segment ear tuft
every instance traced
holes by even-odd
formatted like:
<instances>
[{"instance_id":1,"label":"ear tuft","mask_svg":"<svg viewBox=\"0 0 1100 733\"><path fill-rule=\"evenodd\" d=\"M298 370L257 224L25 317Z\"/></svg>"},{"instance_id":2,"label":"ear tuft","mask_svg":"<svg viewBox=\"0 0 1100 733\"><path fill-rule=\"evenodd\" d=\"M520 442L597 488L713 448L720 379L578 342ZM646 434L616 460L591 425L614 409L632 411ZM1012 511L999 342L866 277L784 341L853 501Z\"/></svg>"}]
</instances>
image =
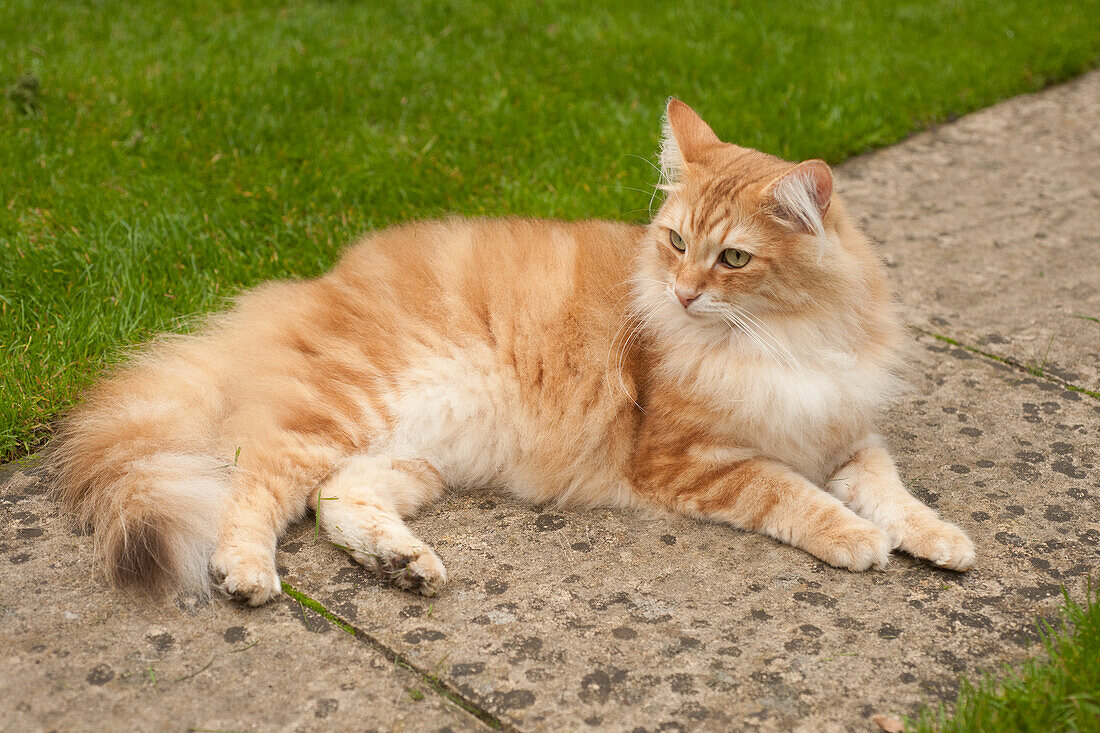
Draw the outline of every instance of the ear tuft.
<instances>
[{"instance_id":1,"label":"ear tuft","mask_svg":"<svg viewBox=\"0 0 1100 733\"><path fill-rule=\"evenodd\" d=\"M710 127L685 103L673 97L668 100L662 126L662 134L660 152L660 163L662 184L671 184L678 181L683 172L705 155L708 149L722 143Z\"/></svg>"},{"instance_id":2,"label":"ear tuft","mask_svg":"<svg viewBox=\"0 0 1100 733\"><path fill-rule=\"evenodd\" d=\"M776 204L774 211L775 216L796 231L821 237L824 236L824 220L830 207L833 188L833 178L829 166L822 160L809 160L798 165L775 180L769 187Z\"/></svg>"}]
</instances>

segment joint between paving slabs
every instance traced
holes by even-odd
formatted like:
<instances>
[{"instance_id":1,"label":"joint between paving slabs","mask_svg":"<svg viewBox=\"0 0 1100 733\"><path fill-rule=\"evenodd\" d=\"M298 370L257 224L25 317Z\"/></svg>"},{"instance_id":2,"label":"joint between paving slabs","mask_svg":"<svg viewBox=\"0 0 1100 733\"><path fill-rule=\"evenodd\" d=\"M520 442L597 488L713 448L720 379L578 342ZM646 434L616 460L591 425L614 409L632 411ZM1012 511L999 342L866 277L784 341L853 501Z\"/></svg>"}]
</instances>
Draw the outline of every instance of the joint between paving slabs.
<instances>
[{"instance_id":1,"label":"joint between paving slabs","mask_svg":"<svg viewBox=\"0 0 1100 733\"><path fill-rule=\"evenodd\" d=\"M1050 382L1070 391L1080 393L1100 401L1100 393L1077 385L1047 372L1043 368L1025 364L1011 357L1006 357L991 353L963 343L955 339L915 326L909 326L913 330L924 335L955 346L969 352L1033 376Z\"/></svg>"},{"instance_id":2,"label":"joint between paving slabs","mask_svg":"<svg viewBox=\"0 0 1100 733\"><path fill-rule=\"evenodd\" d=\"M318 601L283 580L282 590L302 606L313 611L335 625L343 631L369 646L395 665L407 670L418 676L422 682L434 692L476 718L490 729L519 733L519 729L503 721L452 687L439 677L415 665L400 654L369 634L338 616Z\"/></svg>"}]
</instances>

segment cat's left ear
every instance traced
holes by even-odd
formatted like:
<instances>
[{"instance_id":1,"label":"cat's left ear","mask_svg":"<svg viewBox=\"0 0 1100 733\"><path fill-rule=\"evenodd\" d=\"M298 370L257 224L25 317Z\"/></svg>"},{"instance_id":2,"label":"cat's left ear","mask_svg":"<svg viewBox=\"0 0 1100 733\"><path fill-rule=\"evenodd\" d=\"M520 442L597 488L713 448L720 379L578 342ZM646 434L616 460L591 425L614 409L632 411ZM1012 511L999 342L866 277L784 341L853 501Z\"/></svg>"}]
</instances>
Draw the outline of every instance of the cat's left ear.
<instances>
[{"instance_id":1,"label":"cat's left ear","mask_svg":"<svg viewBox=\"0 0 1100 733\"><path fill-rule=\"evenodd\" d=\"M824 232L823 222L829 209L833 192L833 176L829 167L823 160L810 160L799 164L770 183L766 190L774 202L773 215L785 224L800 233L822 236Z\"/></svg>"}]
</instances>

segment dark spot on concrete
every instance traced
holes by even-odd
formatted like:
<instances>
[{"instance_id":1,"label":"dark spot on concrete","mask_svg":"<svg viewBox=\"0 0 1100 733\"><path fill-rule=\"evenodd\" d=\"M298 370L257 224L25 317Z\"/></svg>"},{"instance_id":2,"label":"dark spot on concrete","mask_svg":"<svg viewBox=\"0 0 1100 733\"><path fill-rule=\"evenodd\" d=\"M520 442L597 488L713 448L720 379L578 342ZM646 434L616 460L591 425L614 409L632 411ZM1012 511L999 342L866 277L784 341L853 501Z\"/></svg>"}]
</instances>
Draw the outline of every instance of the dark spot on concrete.
<instances>
[{"instance_id":1,"label":"dark spot on concrete","mask_svg":"<svg viewBox=\"0 0 1100 733\"><path fill-rule=\"evenodd\" d=\"M1020 460L1030 464L1038 464L1044 462L1046 458L1042 453L1030 451L1017 451L1015 455Z\"/></svg>"},{"instance_id":2,"label":"dark spot on concrete","mask_svg":"<svg viewBox=\"0 0 1100 733\"><path fill-rule=\"evenodd\" d=\"M406 605L399 613L400 616L406 618L418 618L422 616L424 610L422 606L416 605Z\"/></svg>"},{"instance_id":3,"label":"dark spot on concrete","mask_svg":"<svg viewBox=\"0 0 1100 733\"><path fill-rule=\"evenodd\" d=\"M815 654L819 653L821 649L821 645L817 642L811 639L799 638L795 638L784 643L784 648L789 652L796 653Z\"/></svg>"},{"instance_id":4,"label":"dark spot on concrete","mask_svg":"<svg viewBox=\"0 0 1100 733\"><path fill-rule=\"evenodd\" d=\"M332 576L332 581L336 583L354 583L360 581L364 576L363 569L352 559L352 563L355 563L353 567L347 567L340 570Z\"/></svg>"},{"instance_id":5,"label":"dark spot on concrete","mask_svg":"<svg viewBox=\"0 0 1100 733\"><path fill-rule=\"evenodd\" d=\"M1073 465L1071 460L1063 458L1054 460L1051 465L1053 470L1070 478L1079 479L1087 478L1088 473L1084 470Z\"/></svg>"},{"instance_id":6,"label":"dark spot on concrete","mask_svg":"<svg viewBox=\"0 0 1100 733\"><path fill-rule=\"evenodd\" d=\"M667 678L673 691L682 694L695 694L694 675L683 673L677 673L668 676Z\"/></svg>"},{"instance_id":7,"label":"dark spot on concrete","mask_svg":"<svg viewBox=\"0 0 1100 733\"><path fill-rule=\"evenodd\" d=\"M478 506L479 509L488 511L489 510L495 509L497 505L495 501L491 500L486 500L479 503Z\"/></svg>"},{"instance_id":8,"label":"dark spot on concrete","mask_svg":"<svg viewBox=\"0 0 1100 733\"><path fill-rule=\"evenodd\" d=\"M589 552L591 549L591 545L586 542L576 542L571 545L571 549L582 552Z\"/></svg>"},{"instance_id":9,"label":"dark spot on concrete","mask_svg":"<svg viewBox=\"0 0 1100 733\"><path fill-rule=\"evenodd\" d=\"M453 665L451 669L452 676L463 676L476 675L482 673L485 668L485 664L481 662L476 662L472 663L464 663Z\"/></svg>"},{"instance_id":10,"label":"dark spot on concrete","mask_svg":"<svg viewBox=\"0 0 1100 733\"><path fill-rule=\"evenodd\" d=\"M1016 589L1017 594L1031 600L1038 600L1061 595L1061 586L1057 584L1040 584L1034 587L1023 587Z\"/></svg>"},{"instance_id":11,"label":"dark spot on concrete","mask_svg":"<svg viewBox=\"0 0 1100 733\"><path fill-rule=\"evenodd\" d=\"M954 703L957 697L959 685L957 680L946 680L932 681L926 680L921 682L920 687L922 691L933 696L946 703Z\"/></svg>"},{"instance_id":12,"label":"dark spot on concrete","mask_svg":"<svg viewBox=\"0 0 1100 733\"><path fill-rule=\"evenodd\" d=\"M981 468L991 468L995 466L995 463L992 461L983 459L976 462L976 465Z\"/></svg>"},{"instance_id":13,"label":"dark spot on concrete","mask_svg":"<svg viewBox=\"0 0 1100 733\"><path fill-rule=\"evenodd\" d=\"M520 689L510 691L502 695L496 694L492 696L496 707L505 710L509 710L522 709L528 707L535 702L536 696L532 691L524 689Z\"/></svg>"},{"instance_id":14,"label":"dark spot on concrete","mask_svg":"<svg viewBox=\"0 0 1100 733\"><path fill-rule=\"evenodd\" d=\"M1044 513L1044 517L1049 520L1055 522L1065 522L1072 519L1073 515L1062 507L1058 505L1049 505Z\"/></svg>"},{"instance_id":15,"label":"dark spot on concrete","mask_svg":"<svg viewBox=\"0 0 1100 733\"><path fill-rule=\"evenodd\" d=\"M560 515L546 513L538 516L535 521L535 526L537 530L542 532L558 530L562 528L566 525L566 521L564 517Z\"/></svg>"},{"instance_id":16,"label":"dark spot on concrete","mask_svg":"<svg viewBox=\"0 0 1100 733\"><path fill-rule=\"evenodd\" d=\"M406 633L403 638L408 644L418 644L422 641L435 641L447 638L445 634L439 630L420 627L412 631Z\"/></svg>"},{"instance_id":17,"label":"dark spot on concrete","mask_svg":"<svg viewBox=\"0 0 1100 733\"><path fill-rule=\"evenodd\" d=\"M37 527L33 527L29 528L25 528L18 530L17 537L21 539L30 539L39 537L44 534L44 530Z\"/></svg>"},{"instance_id":18,"label":"dark spot on concrete","mask_svg":"<svg viewBox=\"0 0 1100 733\"><path fill-rule=\"evenodd\" d=\"M971 513L971 518L978 522L982 522L986 521L990 518L989 514L983 511L977 511Z\"/></svg>"},{"instance_id":19,"label":"dark spot on concrete","mask_svg":"<svg viewBox=\"0 0 1100 733\"><path fill-rule=\"evenodd\" d=\"M247 638L248 632L244 627L240 626L228 627L223 634L224 641L231 644L238 644L242 642Z\"/></svg>"},{"instance_id":20,"label":"dark spot on concrete","mask_svg":"<svg viewBox=\"0 0 1100 733\"><path fill-rule=\"evenodd\" d=\"M579 695L580 699L585 702L602 704L607 702L612 690L615 685L625 679L626 675L625 671L613 668L609 670L598 669L584 676L581 681Z\"/></svg>"},{"instance_id":21,"label":"dark spot on concrete","mask_svg":"<svg viewBox=\"0 0 1100 733\"><path fill-rule=\"evenodd\" d=\"M890 624L883 624L877 632L880 638L889 639L896 639L901 635L902 631L901 629Z\"/></svg>"},{"instance_id":22,"label":"dark spot on concrete","mask_svg":"<svg viewBox=\"0 0 1100 733\"><path fill-rule=\"evenodd\" d=\"M30 559L30 555L27 553L19 553L9 557L11 564L21 564L25 562Z\"/></svg>"},{"instance_id":23,"label":"dark spot on concrete","mask_svg":"<svg viewBox=\"0 0 1100 733\"><path fill-rule=\"evenodd\" d=\"M1006 546L1019 547L1023 546L1025 543L1023 539L1013 533L1005 532L1002 531L995 534L994 539L999 543Z\"/></svg>"},{"instance_id":24,"label":"dark spot on concrete","mask_svg":"<svg viewBox=\"0 0 1100 733\"><path fill-rule=\"evenodd\" d=\"M322 719L327 717L338 710L339 705L337 699L327 698L325 699L317 700L314 713L316 718Z\"/></svg>"},{"instance_id":25,"label":"dark spot on concrete","mask_svg":"<svg viewBox=\"0 0 1100 733\"><path fill-rule=\"evenodd\" d=\"M1067 494L1072 498L1081 500L1090 498L1091 496L1090 492L1086 489L1079 487L1074 487L1067 490Z\"/></svg>"},{"instance_id":26,"label":"dark spot on concrete","mask_svg":"<svg viewBox=\"0 0 1100 733\"><path fill-rule=\"evenodd\" d=\"M862 621L853 617L846 616L837 618L834 623L838 627L853 630L861 629L865 627L865 623Z\"/></svg>"},{"instance_id":27,"label":"dark spot on concrete","mask_svg":"<svg viewBox=\"0 0 1100 733\"><path fill-rule=\"evenodd\" d=\"M754 681L769 686L773 686L782 682L782 676L778 673L773 672L755 671L748 676Z\"/></svg>"},{"instance_id":28,"label":"dark spot on concrete","mask_svg":"<svg viewBox=\"0 0 1100 733\"><path fill-rule=\"evenodd\" d=\"M623 640L628 640L636 638L638 635L634 629L626 626L621 626L612 630L612 634L615 638Z\"/></svg>"},{"instance_id":29,"label":"dark spot on concrete","mask_svg":"<svg viewBox=\"0 0 1100 733\"><path fill-rule=\"evenodd\" d=\"M583 720L588 725L592 727L596 727L602 725L603 721L602 717L598 716L592 716Z\"/></svg>"},{"instance_id":30,"label":"dark spot on concrete","mask_svg":"<svg viewBox=\"0 0 1100 733\"><path fill-rule=\"evenodd\" d=\"M290 554L295 554L300 551L304 544L300 542L290 542L282 546L282 550Z\"/></svg>"},{"instance_id":31,"label":"dark spot on concrete","mask_svg":"<svg viewBox=\"0 0 1100 733\"><path fill-rule=\"evenodd\" d=\"M86 677L87 682L92 685L99 686L103 685L110 681L114 676L113 670L105 664L100 664L93 668Z\"/></svg>"},{"instance_id":32,"label":"dark spot on concrete","mask_svg":"<svg viewBox=\"0 0 1100 733\"><path fill-rule=\"evenodd\" d=\"M724 647L717 650L717 654L722 656L737 657L741 656L742 650L736 646L727 646L729 647Z\"/></svg>"},{"instance_id":33,"label":"dark spot on concrete","mask_svg":"<svg viewBox=\"0 0 1100 733\"><path fill-rule=\"evenodd\" d=\"M956 673L962 672L965 668L965 664L952 653L948 650L941 650L934 655L934 658L938 663Z\"/></svg>"},{"instance_id":34,"label":"dark spot on concrete","mask_svg":"<svg viewBox=\"0 0 1100 733\"><path fill-rule=\"evenodd\" d=\"M1023 516L1026 511L1023 506L1017 505L1007 505L1005 508L1006 511L1016 516Z\"/></svg>"},{"instance_id":35,"label":"dark spot on concrete","mask_svg":"<svg viewBox=\"0 0 1100 733\"><path fill-rule=\"evenodd\" d=\"M905 672L898 676L899 681L903 683L908 684L915 682L916 678L914 674L907 672Z\"/></svg>"},{"instance_id":36,"label":"dark spot on concrete","mask_svg":"<svg viewBox=\"0 0 1100 733\"><path fill-rule=\"evenodd\" d=\"M765 611L761 609L752 609L751 612L751 618L765 621L769 620L773 617Z\"/></svg>"},{"instance_id":37,"label":"dark spot on concrete","mask_svg":"<svg viewBox=\"0 0 1100 733\"><path fill-rule=\"evenodd\" d=\"M673 712L672 714L697 722L707 719L712 715L710 710L693 701L688 701Z\"/></svg>"},{"instance_id":38,"label":"dark spot on concrete","mask_svg":"<svg viewBox=\"0 0 1100 733\"><path fill-rule=\"evenodd\" d=\"M823 593L812 591L799 591L793 594L794 600L814 606L824 606L830 608L834 607L837 603L835 599Z\"/></svg>"},{"instance_id":39,"label":"dark spot on concrete","mask_svg":"<svg viewBox=\"0 0 1100 733\"><path fill-rule=\"evenodd\" d=\"M669 546L675 545L677 540L675 536L670 534L666 534L661 536L661 541L665 544Z\"/></svg>"},{"instance_id":40,"label":"dark spot on concrete","mask_svg":"<svg viewBox=\"0 0 1100 733\"><path fill-rule=\"evenodd\" d=\"M150 635L146 637L158 652L165 652L173 646L175 641L173 637L168 632L164 632L156 635Z\"/></svg>"},{"instance_id":41,"label":"dark spot on concrete","mask_svg":"<svg viewBox=\"0 0 1100 733\"><path fill-rule=\"evenodd\" d=\"M973 427L964 427L959 430L960 433L971 437L978 437L983 434L981 430L977 428Z\"/></svg>"},{"instance_id":42,"label":"dark spot on concrete","mask_svg":"<svg viewBox=\"0 0 1100 733\"><path fill-rule=\"evenodd\" d=\"M950 466L950 470L958 474L966 474L970 473L971 469L967 466L960 464L954 464Z\"/></svg>"},{"instance_id":43,"label":"dark spot on concrete","mask_svg":"<svg viewBox=\"0 0 1100 733\"><path fill-rule=\"evenodd\" d=\"M814 638L818 638L823 635L823 631L819 628L811 624L804 624L799 627L800 632L809 637Z\"/></svg>"},{"instance_id":44,"label":"dark spot on concrete","mask_svg":"<svg viewBox=\"0 0 1100 733\"><path fill-rule=\"evenodd\" d=\"M511 661L514 663L522 662L535 657L543 646L543 639L533 636L527 637L517 637L503 643L503 647L512 651Z\"/></svg>"},{"instance_id":45,"label":"dark spot on concrete","mask_svg":"<svg viewBox=\"0 0 1100 733\"><path fill-rule=\"evenodd\" d=\"M489 625L492 623L488 616L484 615L478 615L471 619L472 623L484 626Z\"/></svg>"},{"instance_id":46,"label":"dark spot on concrete","mask_svg":"<svg viewBox=\"0 0 1100 733\"><path fill-rule=\"evenodd\" d=\"M506 582L499 580L490 580L485 583L485 591L487 595L502 595L509 587Z\"/></svg>"},{"instance_id":47,"label":"dark spot on concrete","mask_svg":"<svg viewBox=\"0 0 1100 733\"><path fill-rule=\"evenodd\" d=\"M949 610L943 613L945 617L955 624L960 624L969 628L993 630L993 623L988 617L980 613L964 613L957 611Z\"/></svg>"}]
</instances>

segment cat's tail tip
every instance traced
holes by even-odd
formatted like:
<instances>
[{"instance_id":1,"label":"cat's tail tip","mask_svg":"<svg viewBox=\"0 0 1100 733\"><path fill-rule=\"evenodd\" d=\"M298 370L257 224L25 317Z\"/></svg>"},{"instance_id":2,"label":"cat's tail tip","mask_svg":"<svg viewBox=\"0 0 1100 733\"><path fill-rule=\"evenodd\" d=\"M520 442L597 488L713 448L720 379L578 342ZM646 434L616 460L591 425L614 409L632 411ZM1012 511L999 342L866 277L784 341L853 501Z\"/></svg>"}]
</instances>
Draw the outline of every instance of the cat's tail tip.
<instances>
[{"instance_id":1,"label":"cat's tail tip","mask_svg":"<svg viewBox=\"0 0 1100 733\"><path fill-rule=\"evenodd\" d=\"M205 598L210 595L209 559L215 546L221 501L228 487L227 475L212 458L183 453L162 452L126 462L119 468L102 462L87 470L77 470L81 461L60 460L56 490L60 501L72 512L75 522L92 533L96 563L112 586L162 595L185 593Z\"/></svg>"}]
</instances>

